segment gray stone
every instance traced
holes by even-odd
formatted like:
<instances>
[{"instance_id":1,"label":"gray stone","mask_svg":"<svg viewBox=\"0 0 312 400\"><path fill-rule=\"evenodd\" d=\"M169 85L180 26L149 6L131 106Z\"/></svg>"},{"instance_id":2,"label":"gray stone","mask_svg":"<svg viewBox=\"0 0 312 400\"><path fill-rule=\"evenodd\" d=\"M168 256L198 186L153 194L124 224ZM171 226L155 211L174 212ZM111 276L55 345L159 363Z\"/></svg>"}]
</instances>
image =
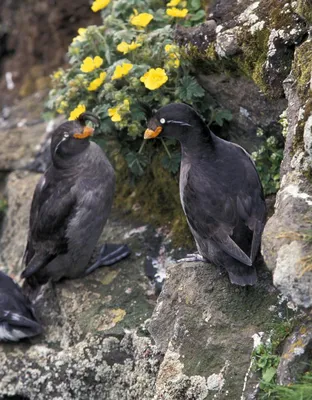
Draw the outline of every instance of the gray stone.
<instances>
[{"instance_id":1,"label":"gray stone","mask_svg":"<svg viewBox=\"0 0 312 400\"><path fill-rule=\"evenodd\" d=\"M305 125L305 141L303 140L304 134L302 126L304 122L304 101L298 95L296 86L291 73L284 83L284 87L288 103L287 113L288 123L288 129L283 160L281 168L281 183L280 190L277 195L274 214L268 221L265 228L262 241L262 252L267 265L273 272L273 281L283 294L290 297L298 306L312 307L312 292L311 288L312 274L312 252L310 236L312 214L312 184L310 176L311 160L308 152L306 152L308 144L309 118Z\"/></svg>"},{"instance_id":2,"label":"gray stone","mask_svg":"<svg viewBox=\"0 0 312 400\"><path fill-rule=\"evenodd\" d=\"M228 139L243 146L250 153L257 149L261 142L261 138L257 137L257 128L260 126L269 131L276 131L275 126L279 116L286 107L286 101L283 99L275 100L271 100L260 94L259 89L252 81L243 76L230 77L226 74L221 73L208 75L200 74L198 78L201 84L218 104L231 111L233 117L229 125L221 130L223 135L228 134Z\"/></svg>"},{"instance_id":3,"label":"gray stone","mask_svg":"<svg viewBox=\"0 0 312 400\"><path fill-rule=\"evenodd\" d=\"M306 322L296 327L294 332L287 338L284 344L280 363L279 364L277 372L277 382L281 385L288 385L295 382L296 378L300 376L305 372L309 370L310 362L310 356L312 348L312 326L311 322Z\"/></svg>"},{"instance_id":4,"label":"gray stone","mask_svg":"<svg viewBox=\"0 0 312 400\"><path fill-rule=\"evenodd\" d=\"M6 183L5 195L8 203L8 208L2 226L2 234L0 238L0 270L8 272L18 279L18 276L22 268L21 263L26 244L29 220L30 205L35 187L41 175L22 171L17 171L9 174Z\"/></svg>"},{"instance_id":5,"label":"gray stone","mask_svg":"<svg viewBox=\"0 0 312 400\"><path fill-rule=\"evenodd\" d=\"M216 40L216 47L215 47L217 54L221 57L229 57L234 55L238 53L240 49L239 45L238 44L237 35L240 31L240 28L232 28L234 29L229 29L225 31L218 34Z\"/></svg>"},{"instance_id":6,"label":"gray stone","mask_svg":"<svg viewBox=\"0 0 312 400\"><path fill-rule=\"evenodd\" d=\"M266 323L272 319L271 305L276 303L276 294L266 273L260 269L259 283L256 287L242 288L230 284L226 275L217 268L209 264L195 263L184 263L171 266L167 272L167 278L148 328L158 349L165 354L156 382L156 393L163 393L164 399L176 400L185 399L240 399L243 392L246 398L254 392L257 382L254 378L250 379L250 356L253 349L253 336L256 332L263 331ZM245 377L248 382L244 391Z\"/></svg>"}]
</instances>

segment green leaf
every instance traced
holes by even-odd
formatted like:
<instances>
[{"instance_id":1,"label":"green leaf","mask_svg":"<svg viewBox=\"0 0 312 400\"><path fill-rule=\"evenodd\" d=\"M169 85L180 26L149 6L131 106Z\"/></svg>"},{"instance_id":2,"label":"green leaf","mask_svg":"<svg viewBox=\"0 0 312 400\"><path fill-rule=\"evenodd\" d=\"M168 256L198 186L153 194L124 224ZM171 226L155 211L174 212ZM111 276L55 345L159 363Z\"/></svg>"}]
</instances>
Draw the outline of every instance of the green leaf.
<instances>
[{"instance_id":1,"label":"green leaf","mask_svg":"<svg viewBox=\"0 0 312 400\"><path fill-rule=\"evenodd\" d=\"M145 154L141 154L133 152L129 152L125 157L129 167L133 174L137 176L142 176L144 173L145 168L148 163L148 158Z\"/></svg>"},{"instance_id":2,"label":"green leaf","mask_svg":"<svg viewBox=\"0 0 312 400\"><path fill-rule=\"evenodd\" d=\"M188 75L186 75L180 80L181 84L181 88L178 91L178 95L183 101L191 103L194 99L195 98L200 98L204 96L205 92L203 88L199 85L195 78Z\"/></svg>"},{"instance_id":3,"label":"green leaf","mask_svg":"<svg viewBox=\"0 0 312 400\"><path fill-rule=\"evenodd\" d=\"M273 382L272 381L276 373L277 369L278 368L270 367L264 371L262 375L262 379L267 383Z\"/></svg>"},{"instance_id":4,"label":"green leaf","mask_svg":"<svg viewBox=\"0 0 312 400\"><path fill-rule=\"evenodd\" d=\"M176 152L178 151L171 153L171 158L166 154L161 161L164 168L165 168L171 172L171 173L175 174L178 172L180 164L181 158L181 156L180 152Z\"/></svg>"},{"instance_id":5,"label":"green leaf","mask_svg":"<svg viewBox=\"0 0 312 400\"><path fill-rule=\"evenodd\" d=\"M221 110L219 110L215 111L214 115L214 119L215 123L222 127L225 120L227 121L231 121L232 119L232 114L229 110L225 109Z\"/></svg>"},{"instance_id":6,"label":"green leaf","mask_svg":"<svg viewBox=\"0 0 312 400\"><path fill-rule=\"evenodd\" d=\"M205 12L204 10L198 10L195 14L191 16L190 20L194 22L200 21L201 19L205 18L206 13Z\"/></svg>"},{"instance_id":7,"label":"green leaf","mask_svg":"<svg viewBox=\"0 0 312 400\"><path fill-rule=\"evenodd\" d=\"M201 6L201 0L191 0L190 3L189 8L191 11L195 11L199 9Z\"/></svg>"}]
</instances>

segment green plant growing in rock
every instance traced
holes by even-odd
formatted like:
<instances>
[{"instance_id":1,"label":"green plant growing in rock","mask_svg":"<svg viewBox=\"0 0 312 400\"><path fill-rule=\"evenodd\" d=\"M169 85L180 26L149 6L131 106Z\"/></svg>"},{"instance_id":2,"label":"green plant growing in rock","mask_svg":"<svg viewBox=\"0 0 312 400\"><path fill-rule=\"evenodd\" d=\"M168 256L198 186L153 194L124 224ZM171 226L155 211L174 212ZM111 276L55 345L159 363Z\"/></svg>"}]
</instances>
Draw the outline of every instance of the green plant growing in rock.
<instances>
[{"instance_id":1,"label":"green plant growing in rock","mask_svg":"<svg viewBox=\"0 0 312 400\"><path fill-rule=\"evenodd\" d=\"M268 136L258 150L252 153L252 157L254 160L261 179L264 190L265 195L273 194L279 189L280 181L280 165L283 158L283 149L281 145L277 139L273 136ZM263 135L263 130L259 127L257 131L257 136L262 137Z\"/></svg>"},{"instance_id":2,"label":"green plant growing in rock","mask_svg":"<svg viewBox=\"0 0 312 400\"><path fill-rule=\"evenodd\" d=\"M264 400L271 399L271 389L276 383L276 374L280 359L280 353L279 348L282 343L291 332L295 322L293 319L287 319L277 323L273 323L270 327L270 331L269 336L265 343L259 344L254 350L252 354L253 364L253 368L261 373L260 390L261 388L261 399Z\"/></svg>"},{"instance_id":3,"label":"green plant growing in rock","mask_svg":"<svg viewBox=\"0 0 312 400\"><path fill-rule=\"evenodd\" d=\"M66 70L57 70L53 76L53 88L47 105L49 109L62 113L73 119L85 110L92 111L101 118L101 131L108 140L114 140L133 175L142 176L155 154L163 149L158 141L149 142L145 146L142 138L147 118L150 111L172 102L186 102L194 106L206 119L222 125L223 121L230 118L228 113L216 112L212 118L206 94L193 75L189 61L182 60L179 49L173 42L174 30L173 25L178 22L185 26L191 26L203 21L205 14L200 0L172 0L166 4L159 0L129 0L102 1L96 0L91 7L94 12L100 10L104 25L81 28L69 48L68 52L70 67ZM179 158L176 146L172 141L165 150L161 164L172 173L178 172Z\"/></svg>"},{"instance_id":4,"label":"green plant growing in rock","mask_svg":"<svg viewBox=\"0 0 312 400\"><path fill-rule=\"evenodd\" d=\"M268 386L270 386L269 393L269 397L262 397L262 399L279 400L312 400L312 372L308 372L300 378L299 378L297 383L291 384L287 386L272 384Z\"/></svg>"}]
</instances>

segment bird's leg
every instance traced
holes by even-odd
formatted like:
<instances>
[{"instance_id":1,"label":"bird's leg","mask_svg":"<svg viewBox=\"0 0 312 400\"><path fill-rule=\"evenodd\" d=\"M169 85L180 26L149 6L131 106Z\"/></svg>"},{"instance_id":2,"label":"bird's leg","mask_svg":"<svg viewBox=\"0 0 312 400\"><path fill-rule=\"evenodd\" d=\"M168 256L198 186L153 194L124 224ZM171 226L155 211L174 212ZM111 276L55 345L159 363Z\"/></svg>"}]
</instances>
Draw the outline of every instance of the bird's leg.
<instances>
[{"instance_id":1,"label":"bird's leg","mask_svg":"<svg viewBox=\"0 0 312 400\"><path fill-rule=\"evenodd\" d=\"M127 245L117 244L104 244L101 249L98 258L94 264L87 268L84 274L85 276L89 274L99 267L104 266L108 266L114 264L130 255L131 252Z\"/></svg>"},{"instance_id":2,"label":"bird's leg","mask_svg":"<svg viewBox=\"0 0 312 400\"><path fill-rule=\"evenodd\" d=\"M178 263L183 262L207 262L207 261L203 256L198 253L193 253L191 254L187 254L186 257L181 259L177 260Z\"/></svg>"}]
</instances>

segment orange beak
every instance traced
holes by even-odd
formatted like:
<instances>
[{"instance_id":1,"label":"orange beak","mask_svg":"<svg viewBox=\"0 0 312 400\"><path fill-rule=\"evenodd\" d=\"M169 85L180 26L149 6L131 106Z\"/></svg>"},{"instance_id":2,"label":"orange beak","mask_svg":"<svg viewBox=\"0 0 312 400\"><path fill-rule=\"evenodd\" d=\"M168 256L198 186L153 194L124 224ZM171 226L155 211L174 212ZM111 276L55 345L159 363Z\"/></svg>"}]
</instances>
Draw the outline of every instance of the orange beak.
<instances>
[{"instance_id":1,"label":"orange beak","mask_svg":"<svg viewBox=\"0 0 312 400\"><path fill-rule=\"evenodd\" d=\"M81 133L76 133L72 136L75 138L80 139L88 138L86 137L92 136L92 135L94 131L94 129L88 126L85 126L83 132Z\"/></svg>"},{"instance_id":2,"label":"orange beak","mask_svg":"<svg viewBox=\"0 0 312 400\"><path fill-rule=\"evenodd\" d=\"M148 129L147 128L144 134L144 139L149 139L157 137L161 132L163 127L159 126L154 130Z\"/></svg>"}]
</instances>

